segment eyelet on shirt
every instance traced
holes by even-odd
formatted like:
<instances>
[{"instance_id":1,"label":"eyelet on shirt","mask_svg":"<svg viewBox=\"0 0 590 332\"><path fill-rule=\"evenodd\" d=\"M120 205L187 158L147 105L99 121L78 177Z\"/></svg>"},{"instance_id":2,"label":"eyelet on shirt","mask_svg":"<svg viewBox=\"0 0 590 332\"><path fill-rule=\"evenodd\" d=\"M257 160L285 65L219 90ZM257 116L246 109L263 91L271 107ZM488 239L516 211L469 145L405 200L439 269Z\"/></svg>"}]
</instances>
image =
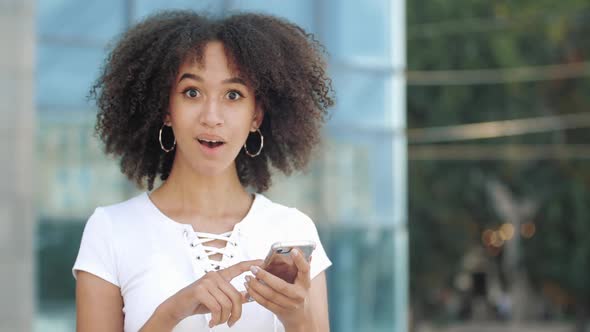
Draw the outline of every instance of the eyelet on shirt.
<instances>
[{"instance_id":1,"label":"eyelet on shirt","mask_svg":"<svg viewBox=\"0 0 590 332\"><path fill-rule=\"evenodd\" d=\"M235 252L238 248L238 241L235 240L235 234L232 238L232 231L220 234L216 234L200 232L191 232L187 230L188 234L187 240L192 252L193 252L198 263L198 269L202 269L206 272L221 270L230 266L232 260L236 257ZM206 245L209 241L210 242L215 240L221 240L226 242L226 246L220 248ZM210 259L210 256L218 254L222 256L219 261Z\"/></svg>"}]
</instances>

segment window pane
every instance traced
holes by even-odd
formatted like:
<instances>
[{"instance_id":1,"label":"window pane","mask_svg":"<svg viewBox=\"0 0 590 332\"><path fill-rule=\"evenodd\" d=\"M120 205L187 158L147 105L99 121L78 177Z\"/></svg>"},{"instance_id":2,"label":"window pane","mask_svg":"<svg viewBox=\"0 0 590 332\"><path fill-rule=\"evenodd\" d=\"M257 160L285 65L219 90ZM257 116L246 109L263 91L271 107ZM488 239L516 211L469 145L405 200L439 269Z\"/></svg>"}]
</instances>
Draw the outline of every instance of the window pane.
<instances>
[{"instance_id":1,"label":"window pane","mask_svg":"<svg viewBox=\"0 0 590 332\"><path fill-rule=\"evenodd\" d=\"M38 46L36 77L36 104L44 106L50 105L55 106L78 107L83 106L88 109L87 97L91 86L97 77L106 53L102 49L96 48L65 47L62 45L51 45L43 44Z\"/></svg>"},{"instance_id":2,"label":"window pane","mask_svg":"<svg viewBox=\"0 0 590 332\"><path fill-rule=\"evenodd\" d=\"M201 0L197 1L193 0L173 0L165 1L143 0L135 1L134 14L135 18L140 18L161 10L186 9L191 9L197 11L207 12L211 14L217 14L222 11L224 2L216 0Z\"/></svg>"},{"instance_id":3,"label":"window pane","mask_svg":"<svg viewBox=\"0 0 590 332\"><path fill-rule=\"evenodd\" d=\"M53 38L58 37L62 40L87 40L107 42L115 35L124 29L125 20L123 15L124 11L124 2L119 0L84 1L72 0L66 0L52 1L47 0L43 1L37 1L37 33L43 43L47 37Z\"/></svg>"},{"instance_id":4,"label":"window pane","mask_svg":"<svg viewBox=\"0 0 590 332\"><path fill-rule=\"evenodd\" d=\"M388 50L390 43L388 39L388 14L389 8L388 1L376 0L363 1L362 5L355 1L345 1L330 0L326 1L319 1L321 16L322 17L320 30L328 50L338 58L349 56L363 56L378 57L387 60Z\"/></svg>"},{"instance_id":5,"label":"window pane","mask_svg":"<svg viewBox=\"0 0 590 332\"><path fill-rule=\"evenodd\" d=\"M371 72L335 67L332 73L333 83L337 99L336 104L331 121L331 125L338 125L353 124L358 127L382 127L386 126L385 121L389 118L386 114L385 106L387 101L385 97L387 77L384 73L376 72Z\"/></svg>"},{"instance_id":6,"label":"window pane","mask_svg":"<svg viewBox=\"0 0 590 332\"><path fill-rule=\"evenodd\" d=\"M315 32L314 17L314 2L310 0L238 0L229 2L231 3L229 10L233 10L254 11L266 13L279 16L287 19L299 25L308 32Z\"/></svg>"},{"instance_id":7,"label":"window pane","mask_svg":"<svg viewBox=\"0 0 590 332\"><path fill-rule=\"evenodd\" d=\"M331 330L341 332L374 331L392 331L394 306L394 277L392 273L396 259L406 254L395 251L393 229L389 227L347 227L341 226L320 227L320 234L324 245L334 264L327 272Z\"/></svg>"},{"instance_id":8,"label":"window pane","mask_svg":"<svg viewBox=\"0 0 590 332\"><path fill-rule=\"evenodd\" d=\"M39 163L39 194L38 213L41 218L56 221L70 219L86 219L93 211L96 206L124 200L132 186L120 172L118 164L103 154L102 145L94 135L95 112L76 110L58 112L54 110L46 110L40 114L40 125L37 131L37 152Z\"/></svg>"}]
</instances>

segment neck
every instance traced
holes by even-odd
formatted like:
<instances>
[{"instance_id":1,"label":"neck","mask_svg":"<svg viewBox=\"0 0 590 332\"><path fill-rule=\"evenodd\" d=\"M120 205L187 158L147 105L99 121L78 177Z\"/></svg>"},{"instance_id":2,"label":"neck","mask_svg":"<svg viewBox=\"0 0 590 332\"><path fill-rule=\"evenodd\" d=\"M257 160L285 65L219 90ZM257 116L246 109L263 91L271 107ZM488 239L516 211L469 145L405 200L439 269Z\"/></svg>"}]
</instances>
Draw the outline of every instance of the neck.
<instances>
[{"instance_id":1,"label":"neck","mask_svg":"<svg viewBox=\"0 0 590 332\"><path fill-rule=\"evenodd\" d=\"M154 191L153 196L157 196L158 200L172 211L186 217L199 217L211 220L225 219L248 209L251 203L249 195L239 180L234 163L224 171L215 175L204 175L196 172L181 163L175 162L168 178L164 184Z\"/></svg>"}]
</instances>

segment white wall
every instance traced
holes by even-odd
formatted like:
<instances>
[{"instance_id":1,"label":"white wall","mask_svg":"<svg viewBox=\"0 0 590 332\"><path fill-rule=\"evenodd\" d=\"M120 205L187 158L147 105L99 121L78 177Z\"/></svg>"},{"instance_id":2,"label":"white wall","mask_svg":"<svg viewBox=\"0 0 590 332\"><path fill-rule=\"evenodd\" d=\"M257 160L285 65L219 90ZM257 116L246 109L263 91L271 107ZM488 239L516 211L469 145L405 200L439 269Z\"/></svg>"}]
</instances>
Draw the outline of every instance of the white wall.
<instances>
[{"instance_id":1,"label":"white wall","mask_svg":"<svg viewBox=\"0 0 590 332\"><path fill-rule=\"evenodd\" d=\"M0 5L0 39L2 46L0 53L0 172L1 176L0 199L0 332L31 331L34 311L34 286L33 231L34 227L33 204L33 168L34 130L35 126L34 113L33 75L34 71L34 0L1 0Z\"/></svg>"}]
</instances>

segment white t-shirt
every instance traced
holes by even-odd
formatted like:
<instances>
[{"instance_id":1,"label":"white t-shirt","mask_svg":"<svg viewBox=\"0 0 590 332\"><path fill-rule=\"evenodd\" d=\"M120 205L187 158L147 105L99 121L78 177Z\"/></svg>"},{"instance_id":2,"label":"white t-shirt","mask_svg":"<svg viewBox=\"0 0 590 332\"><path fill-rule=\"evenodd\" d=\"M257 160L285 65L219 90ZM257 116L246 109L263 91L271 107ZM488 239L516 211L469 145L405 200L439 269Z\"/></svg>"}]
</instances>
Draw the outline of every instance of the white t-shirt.
<instances>
[{"instance_id":1,"label":"white t-shirt","mask_svg":"<svg viewBox=\"0 0 590 332\"><path fill-rule=\"evenodd\" d=\"M178 223L164 215L152 202L146 192L127 201L110 206L97 208L85 226L77 259L73 267L74 278L77 270L87 271L119 287L124 301L124 331L138 331L152 315L157 306L181 289L202 277L211 267L211 261L203 250L203 245L195 245L196 233L191 225ZM227 243L222 261L227 266L246 260L264 259L272 243L279 241L312 240L318 245L313 253L310 275L311 279L331 265L319 239L316 227L309 217L297 210L274 203L261 194L255 194L254 202L244 219L236 224ZM189 316L174 327L173 332L226 331L284 331L284 327L274 314L255 302L243 304L242 317L231 329L225 324L209 329L210 314ZM239 291L244 291L245 276L252 274L248 272L233 279L231 283Z\"/></svg>"}]
</instances>

